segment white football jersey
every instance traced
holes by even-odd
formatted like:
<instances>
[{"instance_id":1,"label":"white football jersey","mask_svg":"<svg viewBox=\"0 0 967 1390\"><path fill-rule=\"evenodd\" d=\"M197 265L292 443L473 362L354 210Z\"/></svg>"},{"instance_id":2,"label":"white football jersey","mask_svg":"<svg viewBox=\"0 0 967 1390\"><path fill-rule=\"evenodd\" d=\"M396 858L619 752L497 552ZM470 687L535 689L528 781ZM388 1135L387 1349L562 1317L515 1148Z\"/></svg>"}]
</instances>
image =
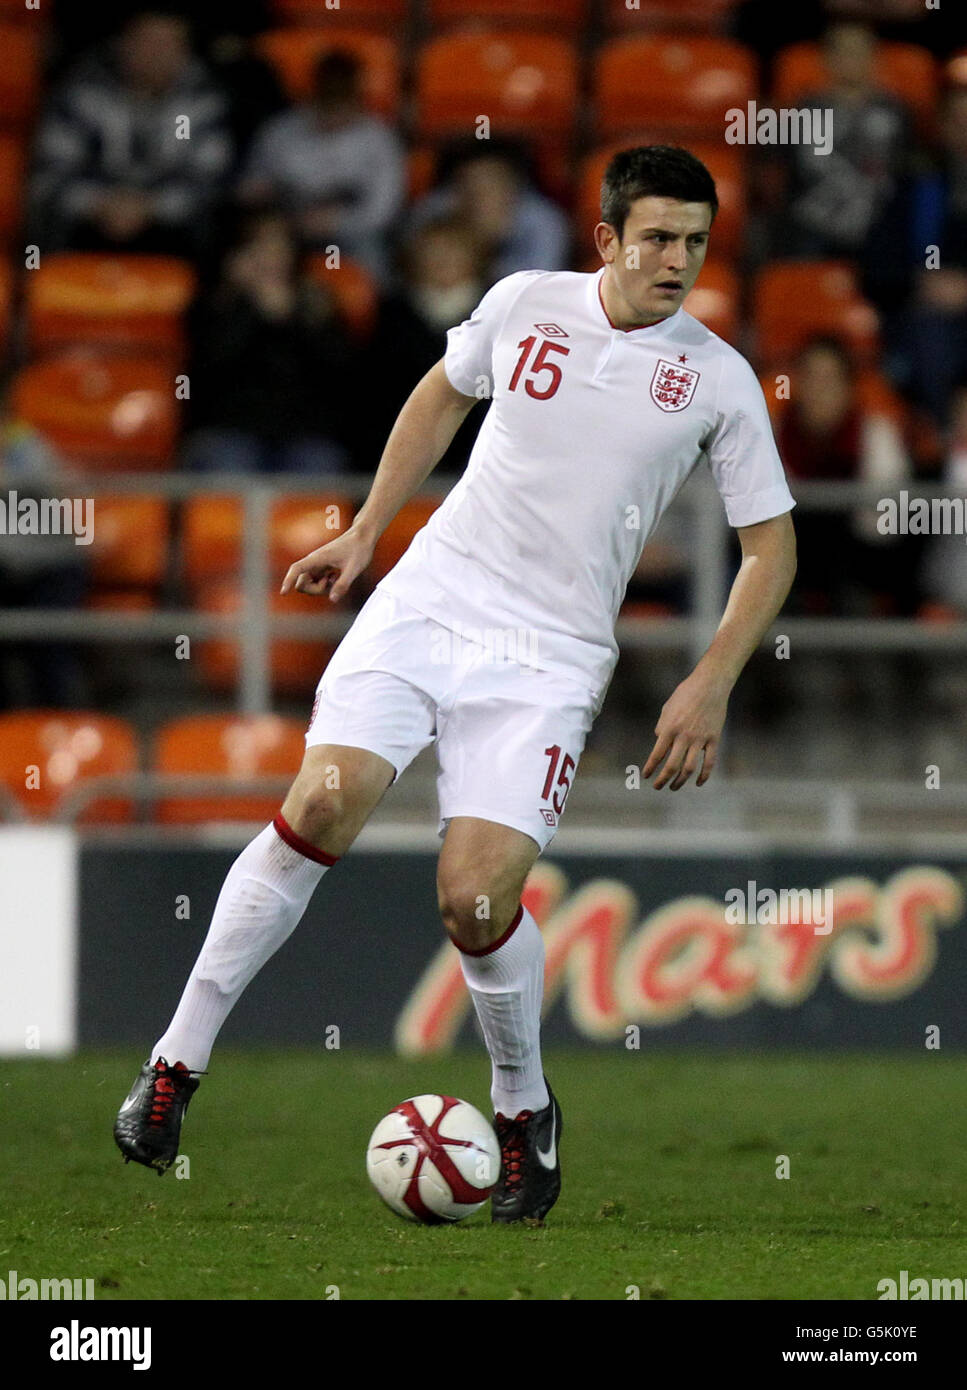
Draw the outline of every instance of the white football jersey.
<instances>
[{"instance_id":1,"label":"white football jersey","mask_svg":"<svg viewBox=\"0 0 967 1390\"><path fill-rule=\"evenodd\" d=\"M476 631L525 633L529 664L573 677L600 703L618 656L613 630L629 578L654 527L700 459L707 458L731 525L741 528L785 513L793 507L761 389L747 360L682 309L655 325L623 331L612 326L599 294L603 268L596 273L526 271L508 276L489 290L470 319L450 330L444 364L450 383L465 395L493 397L464 474L380 585L436 621L467 636Z\"/></svg>"}]
</instances>

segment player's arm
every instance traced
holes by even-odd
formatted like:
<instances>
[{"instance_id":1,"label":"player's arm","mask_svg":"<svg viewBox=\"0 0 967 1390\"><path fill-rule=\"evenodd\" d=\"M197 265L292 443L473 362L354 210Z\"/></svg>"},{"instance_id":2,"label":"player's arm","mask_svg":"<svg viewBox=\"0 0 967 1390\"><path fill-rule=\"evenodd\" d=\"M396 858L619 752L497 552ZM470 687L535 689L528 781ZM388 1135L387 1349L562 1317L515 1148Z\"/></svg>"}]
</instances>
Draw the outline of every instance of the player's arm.
<instances>
[{"instance_id":1,"label":"player's arm","mask_svg":"<svg viewBox=\"0 0 967 1390\"><path fill-rule=\"evenodd\" d=\"M477 400L458 392L449 381L441 360L422 378L405 403L390 434L367 499L347 531L291 565L282 584L282 594L295 590L309 594L328 593L333 602L343 596L371 559L377 539L406 502L413 496L445 453L458 428Z\"/></svg>"},{"instance_id":2,"label":"player's arm","mask_svg":"<svg viewBox=\"0 0 967 1390\"><path fill-rule=\"evenodd\" d=\"M796 569L795 533L789 512L757 524L737 528L743 560L731 588L726 609L713 641L690 675L676 689L664 706L656 727L656 742L642 773L647 780L660 768L653 785L660 789L670 782L672 791L684 786L702 762L696 785L703 785L712 772L731 691L741 672L779 612L789 592Z\"/></svg>"}]
</instances>

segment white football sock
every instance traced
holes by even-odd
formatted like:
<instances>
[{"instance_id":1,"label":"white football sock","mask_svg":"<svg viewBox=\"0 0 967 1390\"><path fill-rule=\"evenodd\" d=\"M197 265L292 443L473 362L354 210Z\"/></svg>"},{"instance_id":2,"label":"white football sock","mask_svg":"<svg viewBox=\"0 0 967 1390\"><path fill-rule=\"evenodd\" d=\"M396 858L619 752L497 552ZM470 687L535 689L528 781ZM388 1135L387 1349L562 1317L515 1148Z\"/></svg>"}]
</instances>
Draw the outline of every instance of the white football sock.
<instances>
[{"instance_id":1,"label":"white football sock","mask_svg":"<svg viewBox=\"0 0 967 1390\"><path fill-rule=\"evenodd\" d=\"M503 944L485 954L473 955L460 950L460 961L492 1063L491 1099L495 1110L512 1119L523 1110L539 1111L550 1102L543 1076L540 1048L540 1017L544 980L544 948L541 933L532 915L521 906L520 921Z\"/></svg>"},{"instance_id":2,"label":"white football sock","mask_svg":"<svg viewBox=\"0 0 967 1390\"><path fill-rule=\"evenodd\" d=\"M171 1023L150 1054L152 1062L162 1055L171 1065L180 1061L192 1071L205 1071L217 1034L232 1008L258 971L289 937L301 919L319 880L335 860L301 840L279 816L240 853L226 876L215 907L209 931ZM308 857L309 850L320 859Z\"/></svg>"}]
</instances>

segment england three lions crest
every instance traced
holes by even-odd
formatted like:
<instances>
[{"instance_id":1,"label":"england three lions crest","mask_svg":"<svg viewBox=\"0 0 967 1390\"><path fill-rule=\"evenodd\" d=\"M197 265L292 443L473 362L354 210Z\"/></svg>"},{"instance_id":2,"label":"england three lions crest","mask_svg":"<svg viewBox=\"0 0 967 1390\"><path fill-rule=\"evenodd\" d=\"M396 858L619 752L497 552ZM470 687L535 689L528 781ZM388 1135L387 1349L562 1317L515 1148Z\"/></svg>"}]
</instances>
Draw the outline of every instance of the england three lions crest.
<instances>
[{"instance_id":1,"label":"england three lions crest","mask_svg":"<svg viewBox=\"0 0 967 1390\"><path fill-rule=\"evenodd\" d=\"M651 397L662 410L669 412L676 412L684 409L691 401L701 374L699 371L659 358L652 380L650 389Z\"/></svg>"}]
</instances>

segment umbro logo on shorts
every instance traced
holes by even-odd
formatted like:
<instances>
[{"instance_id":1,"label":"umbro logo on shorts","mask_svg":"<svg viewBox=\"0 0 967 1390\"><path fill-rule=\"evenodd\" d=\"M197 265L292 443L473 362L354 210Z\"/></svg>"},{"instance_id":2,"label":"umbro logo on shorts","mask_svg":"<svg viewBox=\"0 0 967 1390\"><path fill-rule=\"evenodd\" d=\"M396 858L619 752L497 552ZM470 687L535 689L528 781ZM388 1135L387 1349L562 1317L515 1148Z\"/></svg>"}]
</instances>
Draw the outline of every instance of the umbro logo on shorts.
<instances>
[{"instance_id":1,"label":"umbro logo on shorts","mask_svg":"<svg viewBox=\"0 0 967 1390\"><path fill-rule=\"evenodd\" d=\"M533 326L546 336L551 337L565 337L570 336L565 330L555 323L537 323Z\"/></svg>"},{"instance_id":2,"label":"umbro logo on shorts","mask_svg":"<svg viewBox=\"0 0 967 1390\"><path fill-rule=\"evenodd\" d=\"M556 825L556 816L554 812L546 808L542 808L542 815L548 825L552 826Z\"/></svg>"}]
</instances>

